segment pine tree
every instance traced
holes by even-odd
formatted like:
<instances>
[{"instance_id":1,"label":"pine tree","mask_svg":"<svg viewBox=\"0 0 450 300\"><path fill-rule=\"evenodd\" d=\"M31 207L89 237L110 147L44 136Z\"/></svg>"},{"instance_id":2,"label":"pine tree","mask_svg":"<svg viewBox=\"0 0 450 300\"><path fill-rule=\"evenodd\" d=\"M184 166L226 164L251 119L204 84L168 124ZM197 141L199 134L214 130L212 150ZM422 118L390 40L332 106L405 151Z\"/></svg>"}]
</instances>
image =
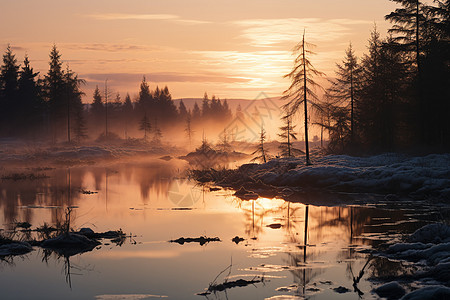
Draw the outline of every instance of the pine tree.
<instances>
[{"instance_id":1,"label":"pine tree","mask_svg":"<svg viewBox=\"0 0 450 300\"><path fill-rule=\"evenodd\" d=\"M202 102L202 107L201 111L203 120L207 120L211 115L211 107L210 105L208 96L206 92L205 91L204 96Z\"/></svg>"},{"instance_id":2,"label":"pine tree","mask_svg":"<svg viewBox=\"0 0 450 300\"><path fill-rule=\"evenodd\" d=\"M229 107L227 100L225 99L223 102L222 106L223 110L223 119L224 121L228 121L231 120L232 116L232 113L230 108Z\"/></svg>"},{"instance_id":3,"label":"pine tree","mask_svg":"<svg viewBox=\"0 0 450 300\"><path fill-rule=\"evenodd\" d=\"M181 120L185 120L187 118L188 112L184 103L183 100L180 100L178 111L179 111L179 115Z\"/></svg>"},{"instance_id":4,"label":"pine tree","mask_svg":"<svg viewBox=\"0 0 450 300\"><path fill-rule=\"evenodd\" d=\"M83 140L88 138L87 131L86 123L83 110L77 110L76 112L75 119L75 123L73 127L73 134L74 132L76 142L79 143Z\"/></svg>"},{"instance_id":5,"label":"pine tree","mask_svg":"<svg viewBox=\"0 0 450 300\"><path fill-rule=\"evenodd\" d=\"M125 101L122 107L122 117L124 120L124 126L125 138L128 139L128 128L129 124L131 121L133 116L133 112L134 110L130 95L129 96L128 92L125 98Z\"/></svg>"},{"instance_id":6,"label":"pine tree","mask_svg":"<svg viewBox=\"0 0 450 300\"><path fill-rule=\"evenodd\" d=\"M268 152L266 148L265 147L264 143L266 140L266 131L265 131L263 126L261 126L260 135L260 141L257 148L252 154L252 155L259 154L259 155L253 158L252 161L259 160L263 161L265 163L267 162L267 158Z\"/></svg>"},{"instance_id":7,"label":"pine tree","mask_svg":"<svg viewBox=\"0 0 450 300\"><path fill-rule=\"evenodd\" d=\"M401 54L386 45L389 44L389 39L387 42L381 40L378 32L375 28L371 34L369 42L369 53L363 57L361 64L361 75L362 77L361 84L358 90L357 112L358 124L362 141L369 149L373 150L392 151L394 146L395 141L401 126L400 121L405 118L399 116L399 113L406 109L400 109L401 105L405 100L406 90L405 78L407 78L407 71Z\"/></svg>"},{"instance_id":8,"label":"pine tree","mask_svg":"<svg viewBox=\"0 0 450 300\"><path fill-rule=\"evenodd\" d=\"M220 137L220 141L219 141L218 145L217 145L222 152L230 152L232 149L232 147L229 141L229 137L228 134L225 129L224 129Z\"/></svg>"},{"instance_id":9,"label":"pine tree","mask_svg":"<svg viewBox=\"0 0 450 300\"><path fill-rule=\"evenodd\" d=\"M138 109L142 115L146 113L150 116L154 116L154 98L151 92L145 76L143 76L142 83L141 81L139 95L137 101L137 105ZM159 88L157 91L159 95Z\"/></svg>"},{"instance_id":10,"label":"pine tree","mask_svg":"<svg viewBox=\"0 0 450 300\"><path fill-rule=\"evenodd\" d=\"M27 120L26 124L22 124L23 134L35 132L42 128L43 123L44 107L41 96L41 88L37 80L38 72L35 73L31 66L27 55L26 54L18 82L18 92L19 106L21 107L20 120Z\"/></svg>"},{"instance_id":11,"label":"pine tree","mask_svg":"<svg viewBox=\"0 0 450 300\"><path fill-rule=\"evenodd\" d=\"M425 22L425 16L423 10L423 4L418 0L389 0L398 3L403 7L397 9L384 17L395 24L393 26L388 32L396 35L393 39L392 44L396 44L400 50L412 53L414 53L414 58L419 74L420 72L420 54L422 46L421 34L422 27Z\"/></svg>"},{"instance_id":12,"label":"pine tree","mask_svg":"<svg viewBox=\"0 0 450 300\"><path fill-rule=\"evenodd\" d=\"M93 96L93 100L92 100L90 112L94 121L96 126L100 125L100 120L104 120L103 119L105 113L104 110L105 110L102 97L99 89L97 85L94 91Z\"/></svg>"},{"instance_id":13,"label":"pine tree","mask_svg":"<svg viewBox=\"0 0 450 300\"><path fill-rule=\"evenodd\" d=\"M3 56L3 63L0 72L0 113L1 121L3 121L3 126L8 127L8 134L12 134L19 114L19 110L23 108L18 106L17 97L18 97L19 77L19 70L20 66L17 64L17 60L13 53L10 45L8 45L5 53Z\"/></svg>"},{"instance_id":14,"label":"pine tree","mask_svg":"<svg viewBox=\"0 0 450 300\"><path fill-rule=\"evenodd\" d=\"M64 87L66 102L66 108L67 130L67 136L68 142L71 142L72 122L79 122L84 121L84 117L80 117L83 113L83 106L81 98L84 93L80 90L80 86L86 82L81 79L79 79L77 74L75 74L67 65L67 68L63 75L64 75ZM76 124L80 127L85 127L85 125Z\"/></svg>"},{"instance_id":15,"label":"pine tree","mask_svg":"<svg viewBox=\"0 0 450 300\"><path fill-rule=\"evenodd\" d=\"M147 114L145 113L143 118L141 119L140 124L139 130L144 131L144 139L146 142L147 138L147 133L150 132L152 127L149 118L148 119Z\"/></svg>"},{"instance_id":16,"label":"pine tree","mask_svg":"<svg viewBox=\"0 0 450 300\"><path fill-rule=\"evenodd\" d=\"M186 123L184 131L185 131L187 138L188 136L189 145L191 145L194 131L192 129L191 115L190 111L189 111L186 116Z\"/></svg>"},{"instance_id":17,"label":"pine tree","mask_svg":"<svg viewBox=\"0 0 450 300\"><path fill-rule=\"evenodd\" d=\"M45 93L46 98L49 108L49 116L52 128L52 139L55 143L61 128L63 128L63 121L67 113L67 103L65 79L64 73L62 69L61 55L54 44L49 55L50 59L49 64L49 69L44 79Z\"/></svg>"},{"instance_id":18,"label":"pine tree","mask_svg":"<svg viewBox=\"0 0 450 300\"><path fill-rule=\"evenodd\" d=\"M159 119L155 118L154 128L153 132L154 132L153 138L153 142L157 144L159 144L161 143L162 135L163 137L162 132L158 125L158 120Z\"/></svg>"},{"instance_id":19,"label":"pine tree","mask_svg":"<svg viewBox=\"0 0 450 300\"><path fill-rule=\"evenodd\" d=\"M236 118L242 120L246 119L245 118L245 117L240 104L239 103L236 109Z\"/></svg>"},{"instance_id":20,"label":"pine tree","mask_svg":"<svg viewBox=\"0 0 450 300\"><path fill-rule=\"evenodd\" d=\"M198 102L195 102L194 107L192 113L192 118L194 122L196 122L200 121L201 115L201 111L197 103Z\"/></svg>"},{"instance_id":21,"label":"pine tree","mask_svg":"<svg viewBox=\"0 0 450 300\"><path fill-rule=\"evenodd\" d=\"M320 87L313 79L316 76L323 76L324 74L316 70L311 63L307 55L315 54L306 47L311 47L315 45L305 43L305 34L304 32L302 40L294 49L294 53L297 54L292 71L283 77L290 78L291 84L289 88L285 91L282 100L288 100L288 103L284 105L288 118L297 113L302 105L304 106L305 143L306 161L306 165L310 164L309 152L308 129L308 103L316 105L315 101L319 100L313 89Z\"/></svg>"},{"instance_id":22,"label":"pine tree","mask_svg":"<svg viewBox=\"0 0 450 300\"><path fill-rule=\"evenodd\" d=\"M336 64L337 69L335 73L337 77L333 80L331 80L331 86L327 91L327 95L332 101L334 106L339 106L344 109L339 109L340 114L347 112L348 117L347 118L350 122L350 131L351 141L354 137L355 127L354 106L355 108L355 96L360 74L360 69L357 62L357 58L354 53L351 43L345 52L346 55L341 64Z\"/></svg>"},{"instance_id":23,"label":"pine tree","mask_svg":"<svg viewBox=\"0 0 450 300\"><path fill-rule=\"evenodd\" d=\"M293 141L298 139L297 138L294 130L295 128L296 127L292 125L292 121L291 120L292 116L288 114L286 114L283 118L285 125L281 127L280 126L281 134L278 135L282 138L282 142L280 144L279 148L282 152L280 153L282 157L292 157L298 154L303 154L304 152L298 149L294 148L293 143Z\"/></svg>"}]
</instances>

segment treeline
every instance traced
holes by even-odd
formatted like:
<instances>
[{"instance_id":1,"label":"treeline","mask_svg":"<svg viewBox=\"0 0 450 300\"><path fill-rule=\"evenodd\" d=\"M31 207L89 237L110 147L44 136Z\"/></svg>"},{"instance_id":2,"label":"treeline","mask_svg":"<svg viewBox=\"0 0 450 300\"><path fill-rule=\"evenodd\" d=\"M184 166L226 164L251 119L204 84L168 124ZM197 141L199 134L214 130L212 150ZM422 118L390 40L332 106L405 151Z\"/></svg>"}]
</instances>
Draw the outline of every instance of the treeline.
<instances>
[{"instance_id":1,"label":"treeline","mask_svg":"<svg viewBox=\"0 0 450 300\"><path fill-rule=\"evenodd\" d=\"M34 72L26 55L22 67L18 64L9 44L4 55L0 75L0 136L7 137L41 138L45 136L54 140L61 135L67 135L67 139L81 139L86 135L85 120L81 98L83 94L79 87L84 83L68 66L63 70L60 54L55 45L51 48L48 74L41 78L38 72Z\"/></svg>"},{"instance_id":2,"label":"treeline","mask_svg":"<svg viewBox=\"0 0 450 300\"><path fill-rule=\"evenodd\" d=\"M131 133L141 129L145 138L148 132L153 132L159 139L162 135L161 128L178 125L191 127L206 121L221 123L231 119L232 115L231 111L226 100L222 101L214 96L210 100L205 92L201 107L196 102L192 110L187 108L182 100L176 106L167 86L161 89L157 87L151 91L145 77L141 82L138 96L133 101L128 93L122 101L120 94L115 94L108 89L107 80L102 90L97 86L88 105L82 103L83 92L81 88L84 83L68 66L64 69L60 53L55 45L51 48L48 72L43 77L31 67L28 57L24 59L23 64L19 64L9 44L4 55L0 75L0 137L23 138L29 138L40 140L79 142L87 138L105 140L121 137L129 138Z\"/></svg>"},{"instance_id":3,"label":"treeline","mask_svg":"<svg viewBox=\"0 0 450 300\"><path fill-rule=\"evenodd\" d=\"M330 138L329 149L334 152L365 151L383 151L404 150L411 147L422 147L445 150L450 148L450 1L433 1L433 6L417 0L390 0L399 3L399 8L384 17L393 24L386 38L382 39L376 28L372 31L368 46L368 53L358 60L350 44L346 52L344 60L337 65L336 76L326 94L326 98L319 107L319 125L329 131Z\"/></svg>"}]
</instances>

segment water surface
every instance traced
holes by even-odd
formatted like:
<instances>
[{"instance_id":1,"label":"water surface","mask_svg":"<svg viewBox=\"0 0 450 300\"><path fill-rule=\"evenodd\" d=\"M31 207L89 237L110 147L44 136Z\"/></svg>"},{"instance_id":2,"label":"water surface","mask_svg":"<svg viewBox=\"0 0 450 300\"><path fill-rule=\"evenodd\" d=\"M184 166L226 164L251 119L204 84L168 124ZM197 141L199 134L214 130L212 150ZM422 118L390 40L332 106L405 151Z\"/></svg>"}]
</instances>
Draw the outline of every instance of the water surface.
<instances>
[{"instance_id":1,"label":"water surface","mask_svg":"<svg viewBox=\"0 0 450 300\"><path fill-rule=\"evenodd\" d=\"M45 222L54 224L62 218L67 207L74 207L72 227L76 228L89 227L96 231L123 229L129 236L123 245L116 245L107 240L93 251L69 257L50 255L37 247L31 254L0 260L0 286L3 299L150 299L162 297L170 299L203 299L195 293L203 292L222 270L231 265L231 272L227 271L216 279L216 283L223 283L227 274L228 281L257 279L263 281L244 287L237 287L208 295L208 299L369 299L377 298L370 292L374 283L368 280L372 275L389 274L403 271L399 265L373 260L368 263L369 256L365 250L413 231L428 222L440 220L443 208L411 204L393 205L388 203L375 205L322 206L287 202L282 199L259 198L248 202L235 197L232 191L222 190L211 192L208 186L199 186L185 177L186 162L176 160L166 161L155 158L100 165L32 171L45 174L50 178L35 180L2 181L0 191L0 220L4 231L11 230L15 221L28 221L34 229ZM200 237L219 237L221 242L179 244L167 242L182 237ZM236 236L246 239L238 244L231 240ZM357 203L365 203L362 195ZM97 192L88 195L82 191ZM316 202L310 198L308 203Z\"/></svg>"}]
</instances>

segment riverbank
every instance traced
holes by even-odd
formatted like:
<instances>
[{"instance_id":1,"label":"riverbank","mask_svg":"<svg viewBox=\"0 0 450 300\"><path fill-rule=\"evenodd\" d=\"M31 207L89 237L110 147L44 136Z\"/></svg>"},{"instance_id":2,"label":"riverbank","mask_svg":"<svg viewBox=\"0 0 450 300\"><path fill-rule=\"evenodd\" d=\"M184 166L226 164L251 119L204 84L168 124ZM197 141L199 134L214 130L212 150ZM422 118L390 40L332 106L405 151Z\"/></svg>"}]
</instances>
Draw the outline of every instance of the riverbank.
<instances>
[{"instance_id":1,"label":"riverbank","mask_svg":"<svg viewBox=\"0 0 450 300\"><path fill-rule=\"evenodd\" d=\"M278 158L263 164L245 164L235 170L213 170L215 169L193 171L192 175L198 182L211 182L220 186L232 188L236 190L244 189L248 194L255 193L259 195L270 194L284 196L299 192L348 193L368 193L382 195L388 199L394 200L401 198L450 202L450 154L434 154L421 157L413 157L397 154L389 153L367 157L355 157L343 155L334 155L320 156L313 158L311 165L305 165L303 158Z\"/></svg>"}]
</instances>

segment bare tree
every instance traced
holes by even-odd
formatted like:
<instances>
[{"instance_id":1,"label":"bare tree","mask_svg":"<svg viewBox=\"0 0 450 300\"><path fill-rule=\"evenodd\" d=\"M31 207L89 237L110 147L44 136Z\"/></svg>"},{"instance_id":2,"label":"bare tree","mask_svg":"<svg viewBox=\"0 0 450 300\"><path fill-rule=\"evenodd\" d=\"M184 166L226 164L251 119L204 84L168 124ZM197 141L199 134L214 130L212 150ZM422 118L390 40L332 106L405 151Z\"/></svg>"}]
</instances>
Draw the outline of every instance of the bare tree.
<instances>
[{"instance_id":1,"label":"bare tree","mask_svg":"<svg viewBox=\"0 0 450 300\"><path fill-rule=\"evenodd\" d=\"M293 51L297 56L294 62L294 66L291 72L283 77L291 79L291 85L284 93L282 100L288 100L288 103L283 106L289 117L297 113L302 105L304 106L305 141L306 164L310 164L308 136L308 102L312 105L316 106L316 102L319 100L315 90L317 88L322 88L312 79L317 76L323 76L324 73L317 71L311 63L307 56L314 54L311 50L307 49L315 46L305 42L305 33L304 31L302 41L296 45Z\"/></svg>"}]
</instances>

